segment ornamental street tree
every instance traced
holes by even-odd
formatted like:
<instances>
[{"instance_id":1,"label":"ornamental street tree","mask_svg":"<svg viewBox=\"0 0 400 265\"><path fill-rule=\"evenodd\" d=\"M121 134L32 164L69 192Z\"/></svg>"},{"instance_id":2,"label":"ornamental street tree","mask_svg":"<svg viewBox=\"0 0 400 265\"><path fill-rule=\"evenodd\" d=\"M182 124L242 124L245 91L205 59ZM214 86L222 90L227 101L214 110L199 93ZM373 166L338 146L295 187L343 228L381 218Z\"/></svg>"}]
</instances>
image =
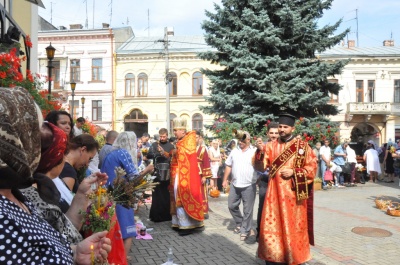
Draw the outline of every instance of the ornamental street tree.
<instances>
[{"instance_id":1,"label":"ornamental street tree","mask_svg":"<svg viewBox=\"0 0 400 265\"><path fill-rule=\"evenodd\" d=\"M316 55L339 43L345 36L349 30L337 35L333 34L342 21L320 28L316 25L324 10L329 9L333 0L222 0L222 6L215 4L215 14L206 10L206 14L209 19L203 22L202 27L206 32L205 37L206 43L218 50L199 53L200 58L222 66L224 70L213 70L203 69L203 73L210 79L210 96L205 99L211 104L202 108L203 112L225 118L230 122L236 122L245 126L257 126L261 129L267 120L275 120L279 113L286 112L294 114L298 117L327 120L326 115L334 115L338 113L337 107L326 103L330 98L330 93L337 95L340 89L338 84L329 82L328 78L340 74L347 61L336 61L332 63L321 61Z\"/></svg>"}]
</instances>

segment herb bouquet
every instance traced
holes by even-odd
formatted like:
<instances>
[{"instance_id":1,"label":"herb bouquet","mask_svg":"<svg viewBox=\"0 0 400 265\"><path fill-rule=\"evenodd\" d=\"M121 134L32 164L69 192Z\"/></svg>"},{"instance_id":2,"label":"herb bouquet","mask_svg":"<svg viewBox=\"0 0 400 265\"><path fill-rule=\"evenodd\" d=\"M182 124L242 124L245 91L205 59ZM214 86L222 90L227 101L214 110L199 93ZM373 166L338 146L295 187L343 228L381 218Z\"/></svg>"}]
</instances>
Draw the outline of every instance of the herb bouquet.
<instances>
[{"instance_id":1,"label":"herb bouquet","mask_svg":"<svg viewBox=\"0 0 400 265\"><path fill-rule=\"evenodd\" d=\"M153 183L154 177L149 174L131 179L125 178L126 174L125 170L120 167L115 168L116 177L113 182L113 185L108 186L108 192L114 200L114 202L119 204L127 208L133 208L138 198L140 198L145 191L153 190L158 183Z\"/></svg>"},{"instance_id":2,"label":"herb bouquet","mask_svg":"<svg viewBox=\"0 0 400 265\"><path fill-rule=\"evenodd\" d=\"M113 219L115 212L115 204L111 195L108 193L106 188L100 185L96 189L88 198L92 201L89 205L86 210L81 212L84 216L82 229L86 237L94 233L104 231L109 231L114 223Z\"/></svg>"}]
</instances>

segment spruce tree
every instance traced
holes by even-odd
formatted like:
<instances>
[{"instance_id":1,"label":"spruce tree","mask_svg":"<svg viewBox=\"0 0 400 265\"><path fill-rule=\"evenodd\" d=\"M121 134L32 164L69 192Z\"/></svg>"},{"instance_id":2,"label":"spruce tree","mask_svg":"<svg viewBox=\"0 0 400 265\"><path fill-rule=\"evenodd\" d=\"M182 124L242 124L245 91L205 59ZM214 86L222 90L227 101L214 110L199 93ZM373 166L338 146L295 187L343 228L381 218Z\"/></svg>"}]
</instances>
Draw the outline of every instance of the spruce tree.
<instances>
[{"instance_id":1,"label":"spruce tree","mask_svg":"<svg viewBox=\"0 0 400 265\"><path fill-rule=\"evenodd\" d=\"M282 112L287 112L295 114L299 117L307 117L311 121L325 123L327 115L334 115L338 113L337 107L326 103L330 98L329 93L338 94L341 87L337 84L328 82L328 78L340 74L347 61L323 62L316 55L338 44L348 32L346 31L334 36L335 31L342 21L319 28L317 24L322 15L324 10L329 9L333 0L222 0L221 6L215 4L215 14L206 10L206 15L209 19L203 22L202 27L205 31L205 39L208 44L218 50L199 53L200 58L211 61L222 66L224 70L213 70L203 69L203 73L210 79L210 96L206 98L210 105L202 107L203 112L225 118L231 122L238 122L245 127L257 125L260 129L267 120L273 120Z\"/></svg>"}]
</instances>

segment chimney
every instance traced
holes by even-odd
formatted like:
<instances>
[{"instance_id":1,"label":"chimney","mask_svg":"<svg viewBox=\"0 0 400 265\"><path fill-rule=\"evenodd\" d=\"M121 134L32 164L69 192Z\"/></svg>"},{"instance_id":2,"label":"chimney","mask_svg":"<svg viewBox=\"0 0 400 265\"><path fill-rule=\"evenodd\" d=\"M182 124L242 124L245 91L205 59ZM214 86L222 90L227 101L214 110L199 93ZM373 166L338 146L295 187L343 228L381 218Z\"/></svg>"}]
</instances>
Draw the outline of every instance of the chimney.
<instances>
[{"instance_id":1,"label":"chimney","mask_svg":"<svg viewBox=\"0 0 400 265\"><path fill-rule=\"evenodd\" d=\"M352 48L355 47L355 40L348 40L348 48Z\"/></svg>"},{"instance_id":2,"label":"chimney","mask_svg":"<svg viewBox=\"0 0 400 265\"><path fill-rule=\"evenodd\" d=\"M59 29L62 30L66 30L68 29L64 26L59 26Z\"/></svg>"},{"instance_id":3,"label":"chimney","mask_svg":"<svg viewBox=\"0 0 400 265\"><path fill-rule=\"evenodd\" d=\"M81 24L70 24L70 29L82 29L83 27L83 25Z\"/></svg>"},{"instance_id":4,"label":"chimney","mask_svg":"<svg viewBox=\"0 0 400 265\"><path fill-rule=\"evenodd\" d=\"M104 29L109 28L110 25L107 23L102 23L102 28Z\"/></svg>"},{"instance_id":5,"label":"chimney","mask_svg":"<svg viewBox=\"0 0 400 265\"><path fill-rule=\"evenodd\" d=\"M384 40L383 42L383 46L394 46L394 40Z\"/></svg>"},{"instance_id":6,"label":"chimney","mask_svg":"<svg viewBox=\"0 0 400 265\"><path fill-rule=\"evenodd\" d=\"M165 27L165 34L167 35L174 36L174 28L172 27Z\"/></svg>"}]
</instances>

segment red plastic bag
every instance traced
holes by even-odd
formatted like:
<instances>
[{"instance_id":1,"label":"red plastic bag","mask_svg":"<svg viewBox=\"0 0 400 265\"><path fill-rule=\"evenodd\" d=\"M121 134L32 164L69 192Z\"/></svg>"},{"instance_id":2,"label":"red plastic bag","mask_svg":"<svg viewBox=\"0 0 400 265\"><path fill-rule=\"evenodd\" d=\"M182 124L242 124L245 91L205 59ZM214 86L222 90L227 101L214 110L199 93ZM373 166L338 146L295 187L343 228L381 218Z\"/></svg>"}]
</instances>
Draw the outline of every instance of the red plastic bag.
<instances>
[{"instance_id":1,"label":"red plastic bag","mask_svg":"<svg viewBox=\"0 0 400 265\"><path fill-rule=\"evenodd\" d=\"M110 230L107 235L108 239L109 237L111 241L111 250L109 254L108 255L108 260L109 264L122 265L128 265L126 254L124 247L124 244L118 221L116 217L116 215L115 214L112 220L112 223L116 222L115 223Z\"/></svg>"},{"instance_id":2,"label":"red plastic bag","mask_svg":"<svg viewBox=\"0 0 400 265\"><path fill-rule=\"evenodd\" d=\"M326 170L324 174L324 180L327 181L332 181L333 179L333 174L330 170Z\"/></svg>"}]
</instances>

